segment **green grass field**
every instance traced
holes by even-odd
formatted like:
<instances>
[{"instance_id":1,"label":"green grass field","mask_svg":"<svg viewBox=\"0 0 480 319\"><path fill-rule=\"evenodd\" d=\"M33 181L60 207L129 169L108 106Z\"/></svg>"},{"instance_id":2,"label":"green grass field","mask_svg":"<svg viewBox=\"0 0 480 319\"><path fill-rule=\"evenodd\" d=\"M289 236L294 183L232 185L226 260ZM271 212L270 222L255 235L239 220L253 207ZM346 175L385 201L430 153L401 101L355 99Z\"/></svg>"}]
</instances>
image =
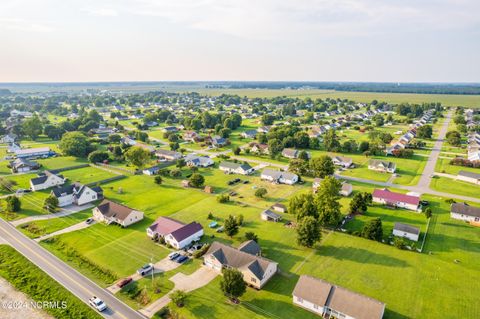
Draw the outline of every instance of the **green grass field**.
<instances>
[{"instance_id":1,"label":"green grass field","mask_svg":"<svg viewBox=\"0 0 480 319\"><path fill-rule=\"evenodd\" d=\"M240 96L255 97L271 97L282 96L304 98L309 97L313 99L319 98L323 99L330 98L350 99L359 102L370 102L374 100L383 101L390 103L418 103L439 102L446 106L455 106L480 107L480 95L458 95L436 94L391 93L357 92L348 92L328 90L320 90L314 89L310 90L272 89L207 89L195 89L194 91L204 94L215 96L223 94L235 94ZM171 90L174 91L186 91L184 90Z\"/></svg>"},{"instance_id":2,"label":"green grass field","mask_svg":"<svg viewBox=\"0 0 480 319\"><path fill-rule=\"evenodd\" d=\"M446 177L440 177L436 176L436 177L432 179L430 185L431 189L442 192L449 193L466 196L478 198L480 193L480 186L470 183L458 180L451 179Z\"/></svg>"},{"instance_id":3,"label":"green grass field","mask_svg":"<svg viewBox=\"0 0 480 319\"><path fill-rule=\"evenodd\" d=\"M60 172L64 177L68 179L69 182L79 182L85 184L101 181L118 175L114 174L99 168L89 166L89 167L82 168Z\"/></svg>"}]
</instances>

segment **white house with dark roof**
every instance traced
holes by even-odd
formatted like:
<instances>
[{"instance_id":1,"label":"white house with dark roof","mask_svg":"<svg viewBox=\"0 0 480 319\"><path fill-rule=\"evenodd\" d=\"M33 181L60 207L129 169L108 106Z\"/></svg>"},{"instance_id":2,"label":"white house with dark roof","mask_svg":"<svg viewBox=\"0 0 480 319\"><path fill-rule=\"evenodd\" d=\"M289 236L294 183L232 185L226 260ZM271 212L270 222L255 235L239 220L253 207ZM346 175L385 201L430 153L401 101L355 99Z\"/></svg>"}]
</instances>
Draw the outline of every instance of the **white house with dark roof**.
<instances>
[{"instance_id":1,"label":"white house with dark roof","mask_svg":"<svg viewBox=\"0 0 480 319\"><path fill-rule=\"evenodd\" d=\"M385 304L379 301L374 299L332 284L323 280L307 275L301 275L293 291L293 304L325 318L362 319L382 319L385 311Z\"/></svg>"},{"instance_id":2,"label":"white house with dark roof","mask_svg":"<svg viewBox=\"0 0 480 319\"><path fill-rule=\"evenodd\" d=\"M63 207L74 204L79 206L87 204L103 198L103 192L102 188L98 187L93 187L91 188L87 186L76 183L75 184L63 186L52 189L51 195L57 198L59 203L58 207Z\"/></svg>"},{"instance_id":3,"label":"white house with dark roof","mask_svg":"<svg viewBox=\"0 0 480 319\"><path fill-rule=\"evenodd\" d=\"M257 131L255 130L249 130L242 132L241 135L243 138L255 138L257 133Z\"/></svg>"},{"instance_id":4,"label":"white house with dark roof","mask_svg":"<svg viewBox=\"0 0 480 319\"><path fill-rule=\"evenodd\" d=\"M62 185L65 183L65 179L62 175L58 175L53 173L49 171L44 171L43 173L39 174L39 176L30 180L30 187L32 191L37 191L47 189L53 187Z\"/></svg>"},{"instance_id":5,"label":"white house with dark roof","mask_svg":"<svg viewBox=\"0 0 480 319\"><path fill-rule=\"evenodd\" d=\"M225 161L224 161L219 164L219 169L226 173L232 173L244 175L248 175L253 173L254 169L247 163L237 163Z\"/></svg>"},{"instance_id":6,"label":"white house with dark roof","mask_svg":"<svg viewBox=\"0 0 480 319\"><path fill-rule=\"evenodd\" d=\"M381 172L390 173L394 173L396 170L396 164L392 162L379 160L373 159L371 159L368 164L368 169Z\"/></svg>"},{"instance_id":7,"label":"white house with dark roof","mask_svg":"<svg viewBox=\"0 0 480 319\"><path fill-rule=\"evenodd\" d=\"M381 204L392 207L396 207L408 209L414 211L418 211L420 202L420 198L417 196L410 195L399 193L394 192L387 189L375 189L372 195L372 200L373 202Z\"/></svg>"},{"instance_id":8,"label":"white house with dark roof","mask_svg":"<svg viewBox=\"0 0 480 319\"><path fill-rule=\"evenodd\" d=\"M168 150L161 149L157 149L155 152L155 156L156 156L161 159L167 160L168 161L172 161L177 160L182 158L182 154L179 152Z\"/></svg>"},{"instance_id":9,"label":"white house with dark roof","mask_svg":"<svg viewBox=\"0 0 480 319\"><path fill-rule=\"evenodd\" d=\"M10 162L10 166L13 173L30 172L28 171L35 170L39 168L40 168L40 164L34 161L31 161L27 159L23 158L18 158L13 161Z\"/></svg>"},{"instance_id":10,"label":"white house with dark roof","mask_svg":"<svg viewBox=\"0 0 480 319\"><path fill-rule=\"evenodd\" d=\"M36 148L22 149L15 151L15 156L18 158L38 158L43 157L45 158L51 156L53 153L50 149L49 147L39 147L41 148Z\"/></svg>"},{"instance_id":11,"label":"white house with dark roof","mask_svg":"<svg viewBox=\"0 0 480 319\"><path fill-rule=\"evenodd\" d=\"M393 231L393 235L399 237L406 238L413 241L417 242L419 238L420 233L420 229L417 227L412 226L407 224L397 222L394 225Z\"/></svg>"},{"instance_id":12,"label":"white house with dark roof","mask_svg":"<svg viewBox=\"0 0 480 319\"><path fill-rule=\"evenodd\" d=\"M352 167L353 162L352 158L339 156L335 156L333 157L332 158L333 164L339 166L346 168L349 168L351 165Z\"/></svg>"},{"instance_id":13,"label":"white house with dark roof","mask_svg":"<svg viewBox=\"0 0 480 319\"><path fill-rule=\"evenodd\" d=\"M278 268L278 264L270 260L232 247L218 242L213 242L204 256L204 264L209 267L219 272L221 272L223 268L231 268L236 269L242 273L244 281L249 285L257 289L261 289L277 272Z\"/></svg>"},{"instance_id":14,"label":"white house with dark roof","mask_svg":"<svg viewBox=\"0 0 480 319\"><path fill-rule=\"evenodd\" d=\"M451 206L450 215L451 213L451 218L462 221L469 222L478 226L480 226L480 208L478 207L471 206L464 203L453 203Z\"/></svg>"},{"instance_id":15,"label":"white house with dark roof","mask_svg":"<svg viewBox=\"0 0 480 319\"><path fill-rule=\"evenodd\" d=\"M214 165L214 162L210 157L206 156L199 156L195 154L189 154L185 157L185 161L188 167L208 167Z\"/></svg>"},{"instance_id":16,"label":"white house with dark roof","mask_svg":"<svg viewBox=\"0 0 480 319\"><path fill-rule=\"evenodd\" d=\"M467 182L475 184L480 184L480 174L473 172L461 170L462 171L459 171L456 178L458 179L456 180L461 180Z\"/></svg>"},{"instance_id":17,"label":"white house with dark roof","mask_svg":"<svg viewBox=\"0 0 480 319\"><path fill-rule=\"evenodd\" d=\"M200 240L204 233L203 228L200 224L196 222L192 222L177 229L168 234L164 238L166 243L177 249L182 249L192 243Z\"/></svg>"},{"instance_id":18,"label":"white house with dark roof","mask_svg":"<svg viewBox=\"0 0 480 319\"><path fill-rule=\"evenodd\" d=\"M284 172L277 170L268 169L264 169L261 174L261 179L264 180L270 181L270 182L283 184L292 185L298 182L299 178L298 175L288 172Z\"/></svg>"}]
</instances>

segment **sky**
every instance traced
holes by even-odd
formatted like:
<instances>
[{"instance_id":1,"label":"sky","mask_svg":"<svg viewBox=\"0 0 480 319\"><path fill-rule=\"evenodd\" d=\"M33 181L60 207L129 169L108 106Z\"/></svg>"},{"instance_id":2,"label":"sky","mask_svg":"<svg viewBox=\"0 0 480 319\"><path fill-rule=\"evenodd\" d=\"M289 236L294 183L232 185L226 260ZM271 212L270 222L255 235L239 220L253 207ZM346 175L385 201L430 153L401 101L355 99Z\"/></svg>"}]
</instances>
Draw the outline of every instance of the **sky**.
<instances>
[{"instance_id":1,"label":"sky","mask_svg":"<svg viewBox=\"0 0 480 319\"><path fill-rule=\"evenodd\" d=\"M130 0L0 0L0 82L64 82L113 81L183 81L200 80L316 81L430 82L480 82L480 0Z\"/></svg>"}]
</instances>

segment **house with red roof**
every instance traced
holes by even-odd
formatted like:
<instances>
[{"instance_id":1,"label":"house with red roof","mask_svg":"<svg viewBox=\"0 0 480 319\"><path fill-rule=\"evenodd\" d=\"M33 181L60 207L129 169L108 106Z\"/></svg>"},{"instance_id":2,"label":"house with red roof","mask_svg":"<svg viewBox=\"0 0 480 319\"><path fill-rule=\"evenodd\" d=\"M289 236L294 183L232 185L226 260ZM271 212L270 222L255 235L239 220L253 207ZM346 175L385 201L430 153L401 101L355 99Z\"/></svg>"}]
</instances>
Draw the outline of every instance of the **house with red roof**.
<instances>
[{"instance_id":1,"label":"house with red roof","mask_svg":"<svg viewBox=\"0 0 480 319\"><path fill-rule=\"evenodd\" d=\"M393 192L387 189L375 189L372 195L373 202L396 208L397 207L411 210L416 211L419 209L420 199L418 196L409 195Z\"/></svg>"},{"instance_id":2,"label":"house with red roof","mask_svg":"<svg viewBox=\"0 0 480 319\"><path fill-rule=\"evenodd\" d=\"M197 241L204 235L203 228L199 223L193 222L189 224L185 224L169 217L159 217L152 225L147 228L147 236L154 238L164 238L165 242L177 249L182 249L195 241Z\"/></svg>"}]
</instances>

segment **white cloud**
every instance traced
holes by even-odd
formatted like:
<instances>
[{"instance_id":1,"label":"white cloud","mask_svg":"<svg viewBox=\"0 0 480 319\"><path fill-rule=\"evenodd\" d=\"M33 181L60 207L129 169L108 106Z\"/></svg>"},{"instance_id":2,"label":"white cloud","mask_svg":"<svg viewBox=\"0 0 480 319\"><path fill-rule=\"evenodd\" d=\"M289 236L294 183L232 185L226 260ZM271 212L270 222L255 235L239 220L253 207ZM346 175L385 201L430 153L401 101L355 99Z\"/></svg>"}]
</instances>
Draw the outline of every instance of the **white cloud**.
<instances>
[{"instance_id":1,"label":"white cloud","mask_svg":"<svg viewBox=\"0 0 480 319\"><path fill-rule=\"evenodd\" d=\"M455 1L451 0L398 0L394 1L376 0L174 0L124 0L118 7L131 14L161 17L177 24L197 29L227 34L245 38L268 39L280 39L287 36L315 35L320 36L353 36L392 32L459 29L480 24L480 1L472 0Z\"/></svg>"},{"instance_id":2,"label":"white cloud","mask_svg":"<svg viewBox=\"0 0 480 319\"><path fill-rule=\"evenodd\" d=\"M95 16L113 17L118 16L118 11L114 9L110 8L86 8L82 10L85 11L89 14Z\"/></svg>"}]
</instances>

